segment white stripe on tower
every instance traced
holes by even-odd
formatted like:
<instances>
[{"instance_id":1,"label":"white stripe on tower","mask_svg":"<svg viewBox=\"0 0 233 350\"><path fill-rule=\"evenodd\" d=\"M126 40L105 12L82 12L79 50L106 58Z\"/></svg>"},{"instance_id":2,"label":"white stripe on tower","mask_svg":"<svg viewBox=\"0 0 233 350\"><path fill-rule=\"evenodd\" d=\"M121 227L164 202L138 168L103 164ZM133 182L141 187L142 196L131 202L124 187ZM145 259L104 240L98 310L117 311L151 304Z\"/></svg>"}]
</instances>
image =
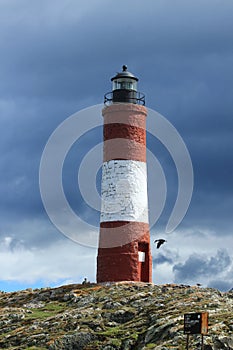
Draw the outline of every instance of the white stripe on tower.
<instances>
[{"instance_id":1,"label":"white stripe on tower","mask_svg":"<svg viewBox=\"0 0 233 350\"><path fill-rule=\"evenodd\" d=\"M135 221L148 223L147 185L147 174L146 163L133 160L109 160L111 161L104 162L102 168L102 185L101 196L102 200L101 215L101 222L124 221Z\"/></svg>"}]
</instances>

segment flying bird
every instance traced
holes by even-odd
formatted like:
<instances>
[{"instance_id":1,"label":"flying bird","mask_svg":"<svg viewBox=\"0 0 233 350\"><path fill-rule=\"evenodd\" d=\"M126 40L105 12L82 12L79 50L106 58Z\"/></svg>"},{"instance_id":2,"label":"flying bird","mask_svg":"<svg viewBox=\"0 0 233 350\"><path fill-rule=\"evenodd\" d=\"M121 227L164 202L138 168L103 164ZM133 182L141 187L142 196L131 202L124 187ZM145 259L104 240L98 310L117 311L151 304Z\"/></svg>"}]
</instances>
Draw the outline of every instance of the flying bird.
<instances>
[{"instance_id":1,"label":"flying bird","mask_svg":"<svg viewBox=\"0 0 233 350\"><path fill-rule=\"evenodd\" d=\"M156 243L157 241L157 248L158 250L160 246L166 242L168 242L164 239L157 239L153 242Z\"/></svg>"}]
</instances>

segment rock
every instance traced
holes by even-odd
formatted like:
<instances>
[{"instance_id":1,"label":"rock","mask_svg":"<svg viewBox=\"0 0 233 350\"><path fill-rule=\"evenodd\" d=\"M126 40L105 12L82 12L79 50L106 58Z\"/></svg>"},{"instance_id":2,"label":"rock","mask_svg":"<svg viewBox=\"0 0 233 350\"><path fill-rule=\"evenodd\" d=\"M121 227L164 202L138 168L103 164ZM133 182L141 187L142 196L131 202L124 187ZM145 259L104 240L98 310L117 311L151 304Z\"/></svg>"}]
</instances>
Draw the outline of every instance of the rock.
<instances>
[{"instance_id":1,"label":"rock","mask_svg":"<svg viewBox=\"0 0 233 350\"><path fill-rule=\"evenodd\" d=\"M123 306L122 305L122 304L118 302L109 301L109 302L104 303L103 308L104 309L117 309Z\"/></svg>"},{"instance_id":2,"label":"rock","mask_svg":"<svg viewBox=\"0 0 233 350\"><path fill-rule=\"evenodd\" d=\"M213 346L213 350L227 350L227 348L222 343L219 339L215 339L214 342Z\"/></svg>"},{"instance_id":3,"label":"rock","mask_svg":"<svg viewBox=\"0 0 233 350\"><path fill-rule=\"evenodd\" d=\"M119 310L110 315L110 320L114 322L121 323L125 323L133 319L135 315L135 313L130 311L124 310Z\"/></svg>"},{"instance_id":4,"label":"rock","mask_svg":"<svg viewBox=\"0 0 233 350\"><path fill-rule=\"evenodd\" d=\"M31 336L27 338L27 342L28 346L32 346L38 344L39 341L41 345L42 344L45 344L48 339L48 335L44 333L40 333L42 334L36 334Z\"/></svg>"},{"instance_id":5,"label":"rock","mask_svg":"<svg viewBox=\"0 0 233 350\"><path fill-rule=\"evenodd\" d=\"M94 304L96 301L94 297L89 295L87 296L85 296L81 298L77 298L77 302L76 302L79 307L87 306L91 304Z\"/></svg>"},{"instance_id":6,"label":"rock","mask_svg":"<svg viewBox=\"0 0 233 350\"><path fill-rule=\"evenodd\" d=\"M160 326L157 326L156 324L150 327L149 328L145 336L145 343L155 343L159 340L170 339L174 336L174 334L171 330L172 326L174 325L173 322L168 322Z\"/></svg>"},{"instance_id":7,"label":"rock","mask_svg":"<svg viewBox=\"0 0 233 350\"><path fill-rule=\"evenodd\" d=\"M204 350L213 350L212 346L210 345L205 345L204 343Z\"/></svg>"},{"instance_id":8,"label":"rock","mask_svg":"<svg viewBox=\"0 0 233 350\"><path fill-rule=\"evenodd\" d=\"M50 296L51 292L49 291L44 291L43 293L43 291L39 293L38 296L38 300L44 301L48 301L50 298Z\"/></svg>"},{"instance_id":9,"label":"rock","mask_svg":"<svg viewBox=\"0 0 233 350\"><path fill-rule=\"evenodd\" d=\"M50 294L50 300L59 300L63 298L64 296L64 291L61 287L61 289L59 288L57 289L52 290L52 292Z\"/></svg>"},{"instance_id":10,"label":"rock","mask_svg":"<svg viewBox=\"0 0 233 350\"><path fill-rule=\"evenodd\" d=\"M28 309L39 308L43 308L45 305L45 303L39 300L35 300L33 301L23 305L24 307Z\"/></svg>"},{"instance_id":11,"label":"rock","mask_svg":"<svg viewBox=\"0 0 233 350\"><path fill-rule=\"evenodd\" d=\"M213 349L216 350L220 349L223 350L229 350L233 349L233 336L231 337L223 337L215 338L214 343Z\"/></svg>"},{"instance_id":12,"label":"rock","mask_svg":"<svg viewBox=\"0 0 233 350\"><path fill-rule=\"evenodd\" d=\"M131 339L125 339L127 340L123 340L121 347L122 350L131 350L133 345L133 340Z\"/></svg>"},{"instance_id":13,"label":"rock","mask_svg":"<svg viewBox=\"0 0 233 350\"><path fill-rule=\"evenodd\" d=\"M17 322L25 318L25 317L24 313L17 313L15 314L9 314L9 319L11 319L11 322Z\"/></svg>"},{"instance_id":14,"label":"rock","mask_svg":"<svg viewBox=\"0 0 233 350\"><path fill-rule=\"evenodd\" d=\"M66 335L56 340L55 340L54 344L49 345L49 350L83 350L85 347L96 339L95 335L94 335L90 333L81 333L80 331L80 333L72 335Z\"/></svg>"},{"instance_id":15,"label":"rock","mask_svg":"<svg viewBox=\"0 0 233 350\"><path fill-rule=\"evenodd\" d=\"M68 293L66 293L63 298L63 301L70 301L77 302L78 299L76 294L72 292Z\"/></svg>"}]
</instances>

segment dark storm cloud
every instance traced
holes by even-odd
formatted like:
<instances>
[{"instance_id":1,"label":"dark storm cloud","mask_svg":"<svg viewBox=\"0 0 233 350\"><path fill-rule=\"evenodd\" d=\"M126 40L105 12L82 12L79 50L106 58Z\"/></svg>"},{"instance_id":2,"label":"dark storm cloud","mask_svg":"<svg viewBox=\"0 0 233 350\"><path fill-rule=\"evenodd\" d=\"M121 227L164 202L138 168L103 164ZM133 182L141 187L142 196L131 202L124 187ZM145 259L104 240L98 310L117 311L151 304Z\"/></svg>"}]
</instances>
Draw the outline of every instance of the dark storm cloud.
<instances>
[{"instance_id":1,"label":"dark storm cloud","mask_svg":"<svg viewBox=\"0 0 233 350\"><path fill-rule=\"evenodd\" d=\"M153 264L157 265L165 263L171 264L173 263L173 259L170 257L160 253L161 254L157 254L159 255L153 258Z\"/></svg>"},{"instance_id":2,"label":"dark storm cloud","mask_svg":"<svg viewBox=\"0 0 233 350\"><path fill-rule=\"evenodd\" d=\"M175 277L175 281L180 283L181 282L197 280L201 278L206 277L215 276L220 273L224 272L225 269L229 267L232 261L226 250L218 250L215 256L209 257L204 256L196 254L191 255L185 262L174 265L173 270Z\"/></svg>"},{"instance_id":3,"label":"dark storm cloud","mask_svg":"<svg viewBox=\"0 0 233 350\"><path fill-rule=\"evenodd\" d=\"M23 96L47 99L60 97L68 99L74 98L79 99L87 98L88 92L93 93L95 87L97 69L94 64L89 64L91 59L87 59L91 51L90 43L86 42L91 30L90 23L82 13L85 6L78 6L76 14L74 14L72 7L66 6L61 2L53 2L53 5L42 2L39 6L28 1L23 1L19 7L15 2L15 8L13 12L11 6L6 6L1 13L1 17L8 20L2 20L1 31L4 35L1 45L4 49L2 51L2 67L5 83L0 90L5 96L10 97L18 95ZM72 5L76 7L77 4L73 2ZM89 80L92 75L92 82Z\"/></svg>"},{"instance_id":4,"label":"dark storm cloud","mask_svg":"<svg viewBox=\"0 0 233 350\"><path fill-rule=\"evenodd\" d=\"M0 206L6 220L13 217L12 211L22 217L35 215L39 216L43 210L39 193L38 176L39 163L43 148L49 136L62 120L79 109L94 104L102 102L104 93L111 89L110 79L124 63L128 64L130 70L140 77L139 90L146 93L148 106L157 110L168 118L172 122L186 142L194 164L195 185L193 201L184 223L188 226L197 222L201 225L226 228L220 232L224 235L230 226L232 202L232 136L232 78L231 74L233 59L232 39L233 25L232 19L233 5L232 1L224 1L220 4L218 0L189 2L183 0L174 2L166 0L141 2L137 1L111 2L107 1L76 2L48 1L33 2L26 0L20 2L14 1L1 3L0 20L1 79L0 90L1 127L1 136L0 141L2 154L0 162L1 179L0 194L2 199ZM72 202L81 207L83 203L69 185L68 191ZM81 153L88 149L88 139L83 144Z\"/></svg>"},{"instance_id":5,"label":"dark storm cloud","mask_svg":"<svg viewBox=\"0 0 233 350\"><path fill-rule=\"evenodd\" d=\"M16 77L15 81L7 80L4 89L5 93L18 93L44 97L53 96L82 98L91 93L98 97L96 89L104 86L104 77L118 69L119 61L128 58L134 67L140 66L141 73L145 80L149 81L153 80L153 89L158 85L163 90L164 84L178 88L183 76L193 79L197 71L201 75L200 67L205 53L222 52L229 50L229 43L232 24L226 11L215 8L216 2L210 2L204 6L200 1L196 4L190 3L188 8L185 1L178 1L175 6L170 6L170 2L157 2L149 1L145 4L136 1L133 10L128 2L124 3L123 7L118 3L103 1L101 6L97 6L98 2L92 1L88 8L83 4L77 6L76 2L70 0L69 7L58 1L51 6L44 3L41 7L24 0L20 7L15 3L16 8L13 14L11 6L6 7L2 14L8 21L3 21L2 25L5 36L3 58L7 79L7 73ZM196 54L198 60L200 64L195 64ZM132 12L130 20L128 16L128 11ZM224 18L224 26L220 25Z\"/></svg>"}]
</instances>

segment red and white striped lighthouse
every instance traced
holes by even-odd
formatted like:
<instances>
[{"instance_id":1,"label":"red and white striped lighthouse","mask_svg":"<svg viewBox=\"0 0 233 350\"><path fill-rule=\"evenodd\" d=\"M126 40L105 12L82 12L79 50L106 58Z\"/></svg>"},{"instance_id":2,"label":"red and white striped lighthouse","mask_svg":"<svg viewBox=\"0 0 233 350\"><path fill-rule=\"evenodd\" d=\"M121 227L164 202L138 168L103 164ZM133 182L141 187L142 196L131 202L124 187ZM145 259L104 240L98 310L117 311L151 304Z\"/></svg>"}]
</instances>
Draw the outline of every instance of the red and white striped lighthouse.
<instances>
[{"instance_id":1,"label":"red and white striped lighthouse","mask_svg":"<svg viewBox=\"0 0 233 350\"><path fill-rule=\"evenodd\" d=\"M127 71L127 66L123 66L123 70L111 79L113 83L112 92L105 95L105 106L102 112L104 119L104 143L102 172L100 233L97 263L97 282L138 281L151 282L152 270L152 261L150 249L150 239L148 215L147 176L146 153L146 122L147 110L144 105L145 101L144 95L137 91L138 78L131 73Z\"/></svg>"}]
</instances>

